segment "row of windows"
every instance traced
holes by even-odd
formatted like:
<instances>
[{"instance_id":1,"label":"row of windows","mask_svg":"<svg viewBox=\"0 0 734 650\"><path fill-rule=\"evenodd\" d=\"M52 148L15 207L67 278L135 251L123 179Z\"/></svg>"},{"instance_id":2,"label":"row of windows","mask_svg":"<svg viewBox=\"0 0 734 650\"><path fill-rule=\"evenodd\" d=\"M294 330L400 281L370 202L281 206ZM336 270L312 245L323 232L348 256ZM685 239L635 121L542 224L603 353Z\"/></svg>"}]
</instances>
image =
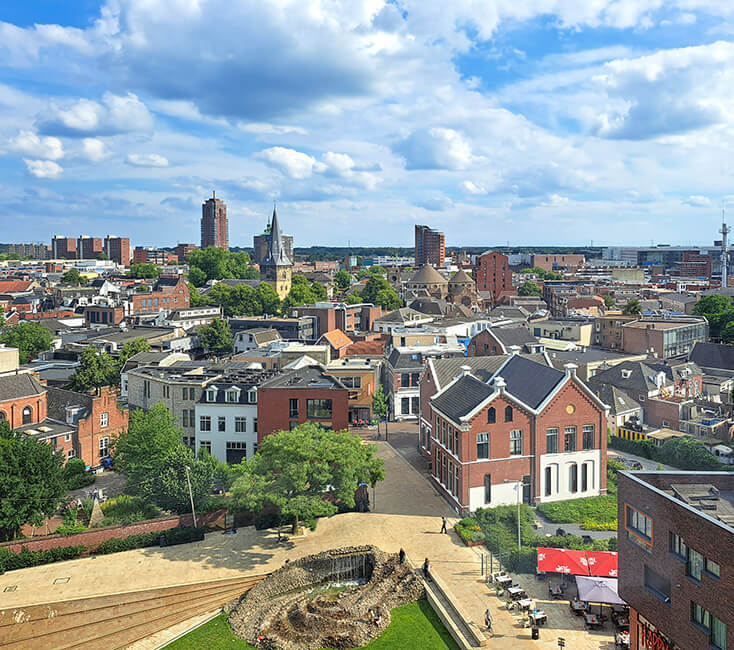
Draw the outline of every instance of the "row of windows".
<instances>
[{"instance_id":1,"label":"row of windows","mask_svg":"<svg viewBox=\"0 0 734 650\"><path fill-rule=\"evenodd\" d=\"M496 423L497 421L496 409L493 407L489 407L487 414L487 423L490 424ZM504 422L512 422L514 414L513 407L509 406L505 406L504 415Z\"/></svg>"},{"instance_id":2,"label":"row of windows","mask_svg":"<svg viewBox=\"0 0 734 650\"><path fill-rule=\"evenodd\" d=\"M563 452L573 452L577 451L577 426L567 426L564 428L563 441ZM550 454L559 453L559 427L551 427L546 430L546 453ZM588 450L595 449L595 425L582 425L582 450Z\"/></svg>"},{"instance_id":3,"label":"row of windows","mask_svg":"<svg viewBox=\"0 0 734 650\"><path fill-rule=\"evenodd\" d=\"M709 636L709 642L712 647L721 650L726 650L726 624L700 605L691 600L691 621L696 625L704 630Z\"/></svg>"},{"instance_id":4,"label":"row of windows","mask_svg":"<svg viewBox=\"0 0 734 650\"><path fill-rule=\"evenodd\" d=\"M490 459L490 433L478 433L476 447L477 455L477 459ZM523 451L523 439L522 430L517 429L510 431L510 437L509 456L522 455Z\"/></svg>"},{"instance_id":5,"label":"row of windows","mask_svg":"<svg viewBox=\"0 0 734 650\"><path fill-rule=\"evenodd\" d=\"M405 388L408 387L418 387L420 382L420 373L401 373L401 387Z\"/></svg>"},{"instance_id":6,"label":"row of windows","mask_svg":"<svg viewBox=\"0 0 734 650\"><path fill-rule=\"evenodd\" d=\"M199 430L203 432L208 432L212 431L212 416L200 416L199 423ZM236 433L247 433L247 418L238 416L234 418L235 430ZM223 416L218 416L216 423L218 432L227 432L227 418ZM257 433L257 418L253 418L253 432ZM184 416L184 426L187 426L188 417Z\"/></svg>"},{"instance_id":7,"label":"row of windows","mask_svg":"<svg viewBox=\"0 0 734 650\"><path fill-rule=\"evenodd\" d=\"M696 580L700 581L704 572L713 577L720 578L720 565L697 551L687 546L681 537L671 531L669 534L669 548L670 552L686 561L686 574Z\"/></svg>"},{"instance_id":8,"label":"row of windows","mask_svg":"<svg viewBox=\"0 0 734 650\"><path fill-rule=\"evenodd\" d=\"M568 464L567 482L568 492L574 494L580 491L584 492L594 488L594 464L592 460L581 464L573 463ZM560 491L559 479L554 481L554 478L560 479L560 467L556 464L551 464L545 467L544 476L544 490L545 496L551 496L554 492L554 486L556 493ZM580 486L579 483L579 474L580 476Z\"/></svg>"}]
</instances>

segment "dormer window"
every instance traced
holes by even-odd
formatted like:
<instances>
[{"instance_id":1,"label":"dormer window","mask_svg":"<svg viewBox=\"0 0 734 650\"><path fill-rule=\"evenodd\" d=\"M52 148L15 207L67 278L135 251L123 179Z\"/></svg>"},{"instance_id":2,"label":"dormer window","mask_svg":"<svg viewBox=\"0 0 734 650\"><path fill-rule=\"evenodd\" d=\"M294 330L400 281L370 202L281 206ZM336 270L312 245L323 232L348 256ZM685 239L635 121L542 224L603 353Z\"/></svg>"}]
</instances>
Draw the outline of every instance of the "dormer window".
<instances>
[{"instance_id":1,"label":"dormer window","mask_svg":"<svg viewBox=\"0 0 734 650\"><path fill-rule=\"evenodd\" d=\"M631 377L632 371L628 369L622 369L621 372L622 378L627 379L629 379Z\"/></svg>"},{"instance_id":2,"label":"dormer window","mask_svg":"<svg viewBox=\"0 0 734 650\"><path fill-rule=\"evenodd\" d=\"M231 403L237 403L239 400L239 390L235 389L229 389L226 393L226 402Z\"/></svg>"},{"instance_id":3,"label":"dormer window","mask_svg":"<svg viewBox=\"0 0 734 650\"><path fill-rule=\"evenodd\" d=\"M216 401L217 389L215 388L209 388L206 392L207 400L205 401L210 402L214 402Z\"/></svg>"},{"instance_id":4,"label":"dormer window","mask_svg":"<svg viewBox=\"0 0 734 650\"><path fill-rule=\"evenodd\" d=\"M253 388L248 391L248 402L251 403L256 403L257 401L257 388Z\"/></svg>"}]
</instances>

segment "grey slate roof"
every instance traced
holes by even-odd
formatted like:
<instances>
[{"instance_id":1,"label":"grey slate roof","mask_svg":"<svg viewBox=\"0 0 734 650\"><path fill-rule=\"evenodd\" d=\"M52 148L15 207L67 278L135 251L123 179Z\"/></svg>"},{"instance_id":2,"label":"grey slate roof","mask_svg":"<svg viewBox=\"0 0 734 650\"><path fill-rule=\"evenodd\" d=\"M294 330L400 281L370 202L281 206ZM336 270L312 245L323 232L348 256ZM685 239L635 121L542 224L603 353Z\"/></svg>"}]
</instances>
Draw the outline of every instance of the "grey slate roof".
<instances>
[{"instance_id":1,"label":"grey slate roof","mask_svg":"<svg viewBox=\"0 0 734 650\"><path fill-rule=\"evenodd\" d=\"M263 266L291 266L292 262L288 256L282 241L280 228L275 207L274 206L271 224L271 232L268 249L267 253L263 262Z\"/></svg>"},{"instance_id":2,"label":"grey slate roof","mask_svg":"<svg viewBox=\"0 0 734 650\"><path fill-rule=\"evenodd\" d=\"M199 403L236 404L249 404L248 395L249 389L262 385L266 381L278 375L277 371L267 370L246 370L240 371L234 375L226 376L209 384L202 392ZM236 388L240 389L239 398L239 402L227 402L226 397L227 390L231 388ZM213 402L208 401L207 394L212 387L218 388L215 398Z\"/></svg>"},{"instance_id":3,"label":"grey slate roof","mask_svg":"<svg viewBox=\"0 0 734 650\"><path fill-rule=\"evenodd\" d=\"M306 389L311 388L338 390L347 390L344 386L337 378L325 375L321 367L308 366L303 368L295 369L281 372L274 377L262 383L260 388L302 388Z\"/></svg>"},{"instance_id":4,"label":"grey slate roof","mask_svg":"<svg viewBox=\"0 0 734 650\"><path fill-rule=\"evenodd\" d=\"M512 345L522 347L527 344L539 344L538 340L526 327L520 326L514 327L509 326L505 327L493 327L488 331L503 344L508 351Z\"/></svg>"},{"instance_id":5,"label":"grey slate roof","mask_svg":"<svg viewBox=\"0 0 734 650\"><path fill-rule=\"evenodd\" d=\"M92 412L93 402L93 396L86 394L57 388L49 387L47 396L48 406L48 417L62 422L66 420L66 407L75 406L83 407L85 410L81 417L85 417Z\"/></svg>"},{"instance_id":6,"label":"grey slate roof","mask_svg":"<svg viewBox=\"0 0 734 650\"><path fill-rule=\"evenodd\" d=\"M638 393L645 393L658 388L655 382L655 377L660 372L664 372L666 379L666 385L687 378L685 370L690 370L690 375L697 375L702 373L701 369L693 362L684 362L673 365L656 360L647 361L625 361L591 377L588 382L594 392L601 384L610 384L626 391L632 390ZM629 377L624 377L622 372L627 370L631 373Z\"/></svg>"},{"instance_id":7,"label":"grey slate roof","mask_svg":"<svg viewBox=\"0 0 734 650\"><path fill-rule=\"evenodd\" d=\"M47 389L33 375L26 373L0 375L0 402L25 398L30 396L43 394Z\"/></svg>"},{"instance_id":8,"label":"grey slate roof","mask_svg":"<svg viewBox=\"0 0 734 650\"><path fill-rule=\"evenodd\" d=\"M411 301L408 306L412 309L427 315L435 315L439 316L443 315L446 311L448 304L445 300L427 297L421 297Z\"/></svg>"},{"instance_id":9,"label":"grey slate roof","mask_svg":"<svg viewBox=\"0 0 734 650\"><path fill-rule=\"evenodd\" d=\"M448 389L433 399L432 404L444 414L457 423L461 417L465 416L494 392L492 387L480 380L469 375L464 375Z\"/></svg>"},{"instance_id":10,"label":"grey slate roof","mask_svg":"<svg viewBox=\"0 0 734 650\"><path fill-rule=\"evenodd\" d=\"M640 408L640 404L627 393L615 386L608 384L602 384L594 387L593 392L606 404L610 407L610 414L615 415Z\"/></svg>"},{"instance_id":11,"label":"grey slate roof","mask_svg":"<svg viewBox=\"0 0 734 650\"><path fill-rule=\"evenodd\" d=\"M537 408L547 396L565 376L565 373L551 367L537 363L519 355L514 355L498 374L505 380L507 387L507 392L514 396L532 408Z\"/></svg>"},{"instance_id":12,"label":"grey slate roof","mask_svg":"<svg viewBox=\"0 0 734 650\"><path fill-rule=\"evenodd\" d=\"M489 313L490 317L496 318L498 317L502 318L527 319L530 314L528 311L521 307L507 307L499 306L492 309Z\"/></svg>"},{"instance_id":13,"label":"grey slate roof","mask_svg":"<svg viewBox=\"0 0 734 650\"><path fill-rule=\"evenodd\" d=\"M689 360L695 362L699 367L708 368L734 370L734 346L722 344L696 342L689 355Z\"/></svg>"},{"instance_id":14,"label":"grey slate roof","mask_svg":"<svg viewBox=\"0 0 734 650\"><path fill-rule=\"evenodd\" d=\"M411 319L422 319L424 315L411 308L402 307L379 317L375 322L403 323L407 323L411 322Z\"/></svg>"},{"instance_id":15,"label":"grey slate roof","mask_svg":"<svg viewBox=\"0 0 734 650\"><path fill-rule=\"evenodd\" d=\"M469 366L473 375L484 381L488 381L509 357L509 355L492 355L494 356L470 357L460 357L440 359L436 359L431 362L434 370L434 374L441 388L445 387L452 379L461 373L461 366ZM543 354L533 354L529 355L521 355L539 364L548 365L546 358Z\"/></svg>"},{"instance_id":16,"label":"grey slate roof","mask_svg":"<svg viewBox=\"0 0 734 650\"><path fill-rule=\"evenodd\" d=\"M398 349L394 347L388 358L388 362L395 370L421 370L423 366L423 355L419 352L402 352Z\"/></svg>"},{"instance_id":17,"label":"grey slate roof","mask_svg":"<svg viewBox=\"0 0 734 650\"><path fill-rule=\"evenodd\" d=\"M165 276L161 275L157 280L154 286L154 291L160 290L164 288L171 288L176 286L179 282L180 276Z\"/></svg>"}]
</instances>

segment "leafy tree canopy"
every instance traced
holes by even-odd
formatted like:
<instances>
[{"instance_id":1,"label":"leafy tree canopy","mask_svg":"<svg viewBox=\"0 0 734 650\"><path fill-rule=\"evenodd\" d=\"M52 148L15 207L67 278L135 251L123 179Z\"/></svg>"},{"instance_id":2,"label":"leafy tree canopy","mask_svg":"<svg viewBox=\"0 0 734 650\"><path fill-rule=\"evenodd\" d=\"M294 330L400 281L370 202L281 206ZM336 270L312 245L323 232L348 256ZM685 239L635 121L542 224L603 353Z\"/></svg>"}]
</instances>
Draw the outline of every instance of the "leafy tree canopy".
<instances>
[{"instance_id":1,"label":"leafy tree canopy","mask_svg":"<svg viewBox=\"0 0 734 650\"><path fill-rule=\"evenodd\" d=\"M334 279L336 286L340 289L345 290L349 288L353 279L353 277L349 272L344 269L341 269L335 273Z\"/></svg>"},{"instance_id":2,"label":"leafy tree canopy","mask_svg":"<svg viewBox=\"0 0 734 650\"><path fill-rule=\"evenodd\" d=\"M391 311L402 307L402 301L383 275L377 274L371 274L362 293L362 300L380 306L387 311Z\"/></svg>"},{"instance_id":3,"label":"leafy tree canopy","mask_svg":"<svg viewBox=\"0 0 734 650\"><path fill-rule=\"evenodd\" d=\"M295 274L292 278L292 285L290 291L284 300L282 306L282 314L287 315L292 307L311 304L328 299L327 293L323 286L316 282L309 282L306 277L300 274Z\"/></svg>"},{"instance_id":4,"label":"leafy tree canopy","mask_svg":"<svg viewBox=\"0 0 734 650\"><path fill-rule=\"evenodd\" d=\"M116 467L125 474L133 485L138 485L151 480L161 468L165 458L182 444L183 431L176 423L174 418L163 403L158 403L146 412L140 409L131 410L129 420L128 430L121 433L113 442L113 454Z\"/></svg>"},{"instance_id":5,"label":"leafy tree canopy","mask_svg":"<svg viewBox=\"0 0 734 650\"><path fill-rule=\"evenodd\" d=\"M61 278L61 282L64 284L78 286L86 283L86 280L81 274L77 268L72 267L62 274Z\"/></svg>"},{"instance_id":6,"label":"leafy tree canopy","mask_svg":"<svg viewBox=\"0 0 734 650\"><path fill-rule=\"evenodd\" d=\"M290 431L283 431L264 437L257 454L243 463L242 476L235 481L232 490L236 506L245 510L255 511L269 504L278 506L282 516L294 520L296 529L300 520L310 523L319 517L337 513L339 503L353 508L355 492L359 484L363 482L373 486L384 477L383 460L374 456L375 445L364 445L359 437L350 433L326 430L312 423L306 423ZM328 493L331 499L327 501L323 497Z\"/></svg>"},{"instance_id":7,"label":"leafy tree canopy","mask_svg":"<svg viewBox=\"0 0 734 650\"><path fill-rule=\"evenodd\" d=\"M198 333L203 347L212 353L218 355L223 355L232 352L233 348L233 336L229 325L227 321L219 319L214 319L211 324L200 327Z\"/></svg>"},{"instance_id":8,"label":"leafy tree canopy","mask_svg":"<svg viewBox=\"0 0 734 650\"><path fill-rule=\"evenodd\" d=\"M80 365L70 379L67 389L78 392L88 392L94 388L119 384L119 375L118 368L113 358L104 351L100 351L95 347L90 345L84 348L80 356Z\"/></svg>"},{"instance_id":9,"label":"leafy tree canopy","mask_svg":"<svg viewBox=\"0 0 734 650\"><path fill-rule=\"evenodd\" d=\"M559 280L563 279L563 275L560 273L552 271L546 271L545 269L535 266L537 267L524 268L520 272L524 274L532 274L536 275L542 279L547 280Z\"/></svg>"},{"instance_id":10,"label":"leafy tree canopy","mask_svg":"<svg viewBox=\"0 0 734 650\"><path fill-rule=\"evenodd\" d=\"M663 463L686 470L719 470L723 467L719 460L699 441L689 437L681 437L669 440L662 445L657 455L657 459Z\"/></svg>"},{"instance_id":11,"label":"leafy tree canopy","mask_svg":"<svg viewBox=\"0 0 734 650\"><path fill-rule=\"evenodd\" d=\"M207 247L209 248L193 250L186 259L190 269L189 274L189 280L196 286L201 286L209 280L234 279L259 279L259 272L250 262L250 255L245 252L234 253L218 247Z\"/></svg>"},{"instance_id":12,"label":"leafy tree canopy","mask_svg":"<svg viewBox=\"0 0 734 650\"><path fill-rule=\"evenodd\" d=\"M641 314L641 305L639 299L633 298L628 301L623 310L623 315L637 315Z\"/></svg>"},{"instance_id":13,"label":"leafy tree canopy","mask_svg":"<svg viewBox=\"0 0 734 650\"><path fill-rule=\"evenodd\" d=\"M605 307L610 308L614 307L616 303L616 301L612 296L608 295L604 295L602 298L604 302L605 306Z\"/></svg>"},{"instance_id":14,"label":"leafy tree canopy","mask_svg":"<svg viewBox=\"0 0 734 650\"><path fill-rule=\"evenodd\" d=\"M132 264L129 271L126 273L126 277L140 279L154 279L160 276L160 269L155 264L149 263L144 263L142 264Z\"/></svg>"},{"instance_id":15,"label":"leafy tree canopy","mask_svg":"<svg viewBox=\"0 0 734 650\"><path fill-rule=\"evenodd\" d=\"M542 292L538 284L531 281L527 281L521 285L518 290L518 294L521 296L541 296Z\"/></svg>"},{"instance_id":16,"label":"leafy tree canopy","mask_svg":"<svg viewBox=\"0 0 734 650\"><path fill-rule=\"evenodd\" d=\"M23 525L27 523L37 526L54 513L63 500L66 490L63 467L64 460L62 454L54 452L52 446L44 442L40 442L27 435L12 431L7 421L1 421L0 426L0 541L15 539Z\"/></svg>"},{"instance_id":17,"label":"leafy tree canopy","mask_svg":"<svg viewBox=\"0 0 734 650\"><path fill-rule=\"evenodd\" d=\"M717 294L701 297L694 307L694 314L706 317L709 323L710 335L715 338L721 337L726 342L731 342L734 338L734 309L730 298Z\"/></svg>"},{"instance_id":18,"label":"leafy tree canopy","mask_svg":"<svg viewBox=\"0 0 734 650\"><path fill-rule=\"evenodd\" d=\"M50 349L53 339L53 335L50 330L38 323L27 321L23 321L12 327L5 328L0 336L0 343L10 347L14 347L19 349L20 363L24 364L36 358L40 352Z\"/></svg>"}]
</instances>

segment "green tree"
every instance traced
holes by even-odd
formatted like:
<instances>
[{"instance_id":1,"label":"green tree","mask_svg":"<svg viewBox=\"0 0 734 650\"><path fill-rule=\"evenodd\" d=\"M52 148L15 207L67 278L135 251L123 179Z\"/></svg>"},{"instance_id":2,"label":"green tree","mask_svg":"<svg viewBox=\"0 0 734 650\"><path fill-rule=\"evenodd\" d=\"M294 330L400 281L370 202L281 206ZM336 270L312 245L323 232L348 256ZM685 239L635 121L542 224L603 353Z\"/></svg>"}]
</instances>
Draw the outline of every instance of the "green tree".
<instances>
[{"instance_id":1,"label":"green tree","mask_svg":"<svg viewBox=\"0 0 734 650\"><path fill-rule=\"evenodd\" d=\"M719 460L709 451L703 443L690 437L679 437L667 441L658 449L657 459L666 464L685 470L719 470L723 467Z\"/></svg>"},{"instance_id":2,"label":"green tree","mask_svg":"<svg viewBox=\"0 0 734 650\"><path fill-rule=\"evenodd\" d=\"M393 288L388 282L385 277L379 274L371 274L362 293L362 301L381 306L385 310L391 311L402 306L402 302Z\"/></svg>"},{"instance_id":3,"label":"green tree","mask_svg":"<svg viewBox=\"0 0 734 650\"><path fill-rule=\"evenodd\" d=\"M274 315L280 312L281 306L281 301L278 295L271 285L263 281L256 289L257 297L260 304L260 314Z\"/></svg>"},{"instance_id":4,"label":"green tree","mask_svg":"<svg viewBox=\"0 0 734 650\"><path fill-rule=\"evenodd\" d=\"M197 267L190 267L189 271L188 276L190 283L197 287L200 287L206 284L207 280L206 273L201 269Z\"/></svg>"},{"instance_id":5,"label":"green tree","mask_svg":"<svg viewBox=\"0 0 734 650\"><path fill-rule=\"evenodd\" d=\"M61 279L62 284L66 284L70 285L79 286L86 282L77 268L72 267L62 274Z\"/></svg>"},{"instance_id":6,"label":"green tree","mask_svg":"<svg viewBox=\"0 0 734 650\"><path fill-rule=\"evenodd\" d=\"M223 309L225 316L237 316L244 315L248 316L259 315L262 309L257 291L247 284L240 284L232 286L222 282L218 282L208 291L207 298L209 302L216 305L220 305Z\"/></svg>"},{"instance_id":7,"label":"green tree","mask_svg":"<svg viewBox=\"0 0 734 650\"><path fill-rule=\"evenodd\" d=\"M380 384L373 395L372 402L372 411L377 420L377 432L379 437L379 422L387 418L389 407L388 397L383 388L382 384Z\"/></svg>"},{"instance_id":8,"label":"green tree","mask_svg":"<svg viewBox=\"0 0 734 650\"><path fill-rule=\"evenodd\" d=\"M328 301L328 293L325 287L319 283L315 281L311 282L311 290L314 297L314 302L319 302Z\"/></svg>"},{"instance_id":9,"label":"green tree","mask_svg":"<svg viewBox=\"0 0 734 650\"><path fill-rule=\"evenodd\" d=\"M107 255L104 251L101 251L101 252L97 254L96 259L101 261L105 261L109 259Z\"/></svg>"},{"instance_id":10,"label":"green tree","mask_svg":"<svg viewBox=\"0 0 734 650\"><path fill-rule=\"evenodd\" d=\"M119 372L118 367L111 356L91 345L85 347L80 356L80 366L70 378L67 389L84 394L94 388L119 384Z\"/></svg>"},{"instance_id":11,"label":"green tree","mask_svg":"<svg viewBox=\"0 0 734 650\"><path fill-rule=\"evenodd\" d=\"M63 455L54 451L52 446L21 433L12 431L6 421L1 421L0 426L0 541L7 541L15 538L24 524L40 526L45 519L53 515L62 502L66 491L63 466Z\"/></svg>"},{"instance_id":12,"label":"green tree","mask_svg":"<svg viewBox=\"0 0 734 650\"><path fill-rule=\"evenodd\" d=\"M729 324L734 320L734 307L732 307L731 299L718 294L708 296L705 296L698 300L694 308L694 314L706 317L709 323L709 332L711 337L716 338L720 337L724 338L724 334L726 331L726 341L731 341L732 328L727 328Z\"/></svg>"},{"instance_id":13,"label":"green tree","mask_svg":"<svg viewBox=\"0 0 734 650\"><path fill-rule=\"evenodd\" d=\"M541 296L542 292L538 284L534 282L530 281L525 281L519 288L517 293L521 296Z\"/></svg>"},{"instance_id":14,"label":"green tree","mask_svg":"<svg viewBox=\"0 0 734 650\"><path fill-rule=\"evenodd\" d=\"M120 381L120 374L125 365L130 358L138 353L150 351L150 345L147 339L139 337L131 341L126 342L121 349L117 363L117 370L114 385L119 385Z\"/></svg>"},{"instance_id":15,"label":"green tree","mask_svg":"<svg viewBox=\"0 0 734 650\"><path fill-rule=\"evenodd\" d=\"M132 264L126 276L130 278L141 279L154 279L159 277L160 273L160 269L155 264L149 263L143 263L141 264Z\"/></svg>"},{"instance_id":16,"label":"green tree","mask_svg":"<svg viewBox=\"0 0 734 650\"><path fill-rule=\"evenodd\" d=\"M227 250L216 247L208 247L204 249L198 249L191 252L186 260L189 266L189 278L197 286L202 286L207 280L236 279L259 279L259 271L250 264L250 256L245 252L233 253Z\"/></svg>"},{"instance_id":17,"label":"green tree","mask_svg":"<svg viewBox=\"0 0 734 650\"><path fill-rule=\"evenodd\" d=\"M287 315L292 307L312 304L318 300L313 291L313 286L302 274L295 274L292 278L292 284L289 292L282 304L282 314Z\"/></svg>"},{"instance_id":18,"label":"green tree","mask_svg":"<svg viewBox=\"0 0 734 650\"><path fill-rule=\"evenodd\" d=\"M372 486L384 478L383 460L374 456L376 445L364 445L359 437L345 431L337 432L326 430L313 423L306 423L290 431L283 431L264 437L257 454L243 463L242 476L235 481L232 490L235 504L243 510L256 511L269 504L277 505L282 516L294 521L294 530L298 530L299 520L314 525L316 518L336 513L340 504L351 509L355 504L355 491L360 483L365 482ZM323 497L328 493L331 498L327 501Z\"/></svg>"},{"instance_id":19,"label":"green tree","mask_svg":"<svg viewBox=\"0 0 734 650\"><path fill-rule=\"evenodd\" d=\"M227 321L219 319L214 319L211 324L200 327L198 333L203 347L216 355L223 355L232 352L233 348L233 336L229 325Z\"/></svg>"},{"instance_id":20,"label":"green tree","mask_svg":"<svg viewBox=\"0 0 734 650\"><path fill-rule=\"evenodd\" d=\"M205 452L201 454L199 458L195 458L194 452L180 442L161 458L159 467L148 482L143 484L139 492L142 497L153 502L161 508L179 513L189 512L191 507L186 470L188 466L191 486L191 493L196 507L210 494L217 462L212 456Z\"/></svg>"},{"instance_id":21,"label":"green tree","mask_svg":"<svg viewBox=\"0 0 734 650\"><path fill-rule=\"evenodd\" d=\"M335 273L334 280L336 285L339 289L344 290L348 289L351 285L353 278L349 272L344 269L341 269Z\"/></svg>"},{"instance_id":22,"label":"green tree","mask_svg":"<svg viewBox=\"0 0 734 650\"><path fill-rule=\"evenodd\" d=\"M616 305L616 301L615 300L612 296L608 295L605 295L602 297L605 307L609 309L614 307Z\"/></svg>"},{"instance_id":23,"label":"green tree","mask_svg":"<svg viewBox=\"0 0 734 650\"><path fill-rule=\"evenodd\" d=\"M20 363L24 364L36 358L39 353L50 348L53 340L53 335L49 329L37 323L29 321L22 321L13 327L7 328L0 335L0 343L10 347L14 347L19 349Z\"/></svg>"},{"instance_id":24,"label":"green tree","mask_svg":"<svg viewBox=\"0 0 734 650\"><path fill-rule=\"evenodd\" d=\"M120 434L113 442L113 455L116 467L129 479L131 484L138 485L151 481L161 468L165 458L182 444L183 431L176 423L175 419L163 403L159 402L146 412L140 409L135 409L130 412L128 429Z\"/></svg>"},{"instance_id":25,"label":"green tree","mask_svg":"<svg viewBox=\"0 0 734 650\"><path fill-rule=\"evenodd\" d=\"M199 293L196 286L190 280L187 284L189 289L190 295L190 304L191 308L202 307L210 304L208 297Z\"/></svg>"},{"instance_id":26,"label":"green tree","mask_svg":"<svg viewBox=\"0 0 734 650\"><path fill-rule=\"evenodd\" d=\"M637 315L641 314L641 305L639 299L633 298L628 301L623 310L623 314L628 315Z\"/></svg>"},{"instance_id":27,"label":"green tree","mask_svg":"<svg viewBox=\"0 0 734 650\"><path fill-rule=\"evenodd\" d=\"M360 293L355 291L346 295L343 302L349 305L362 303L363 301L362 297Z\"/></svg>"}]
</instances>

